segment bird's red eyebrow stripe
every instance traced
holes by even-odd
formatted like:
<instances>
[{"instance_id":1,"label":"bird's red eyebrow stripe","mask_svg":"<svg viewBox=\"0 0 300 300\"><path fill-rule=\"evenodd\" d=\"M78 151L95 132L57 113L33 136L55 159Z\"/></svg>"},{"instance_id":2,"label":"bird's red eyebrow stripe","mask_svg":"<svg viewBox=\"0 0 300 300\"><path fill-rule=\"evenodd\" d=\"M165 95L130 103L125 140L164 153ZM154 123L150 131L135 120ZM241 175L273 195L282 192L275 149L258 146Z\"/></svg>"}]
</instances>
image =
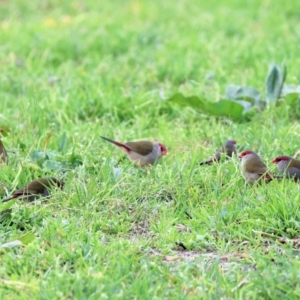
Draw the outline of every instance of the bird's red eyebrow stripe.
<instances>
[{"instance_id":1,"label":"bird's red eyebrow stripe","mask_svg":"<svg viewBox=\"0 0 300 300\"><path fill-rule=\"evenodd\" d=\"M278 156L280 157L276 157L273 161L279 162L280 161L286 161L290 160L290 157L286 156Z\"/></svg>"},{"instance_id":2,"label":"bird's red eyebrow stripe","mask_svg":"<svg viewBox=\"0 0 300 300\"><path fill-rule=\"evenodd\" d=\"M245 155L246 154L251 154L254 152L252 151L249 150L241 152L241 154Z\"/></svg>"}]
</instances>

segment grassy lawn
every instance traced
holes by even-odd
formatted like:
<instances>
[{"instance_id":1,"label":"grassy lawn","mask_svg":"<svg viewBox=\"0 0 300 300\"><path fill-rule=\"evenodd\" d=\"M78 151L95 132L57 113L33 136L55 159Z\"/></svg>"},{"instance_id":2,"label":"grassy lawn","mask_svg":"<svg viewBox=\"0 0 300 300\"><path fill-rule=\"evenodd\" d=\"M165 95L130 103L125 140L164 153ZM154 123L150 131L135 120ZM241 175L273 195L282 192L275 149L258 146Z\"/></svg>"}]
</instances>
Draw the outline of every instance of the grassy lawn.
<instances>
[{"instance_id":1,"label":"grassy lawn","mask_svg":"<svg viewBox=\"0 0 300 300\"><path fill-rule=\"evenodd\" d=\"M300 4L296 1L240 0L208 1L186 0L78 1L56 0L34 1L17 0L0 2L0 127L4 133L2 140L9 151L9 165L0 168L0 196L4 198L34 178L45 176L64 177L66 184L63 192L55 192L50 201L25 204L21 201L14 204L11 227L0 223L0 245L29 232L36 236L33 242L0 254L0 299L299 299L300 255L300 203L299 186L291 181L285 180L260 186L246 187L240 172L239 158L210 166L198 166L199 162L206 159L228 138L236 139L239 146L257 151L275 174L277 169L269 162L277 155L293 155L299 148L300 125L293 108L284 105L266 110L248 122L239 123L200 114L189 108L175 105L165 100L178 91L186 95L205 95L211 101L221 98L229 84L256 86L263 94L269 64L285 62L288 70L287 82L296 86L300 82L299 17ZM158 140L167 145L169 154L149 172L134 167L117 148L101 139L100 135L123 141L143 139Z\"/></svg>"}]
</instances>

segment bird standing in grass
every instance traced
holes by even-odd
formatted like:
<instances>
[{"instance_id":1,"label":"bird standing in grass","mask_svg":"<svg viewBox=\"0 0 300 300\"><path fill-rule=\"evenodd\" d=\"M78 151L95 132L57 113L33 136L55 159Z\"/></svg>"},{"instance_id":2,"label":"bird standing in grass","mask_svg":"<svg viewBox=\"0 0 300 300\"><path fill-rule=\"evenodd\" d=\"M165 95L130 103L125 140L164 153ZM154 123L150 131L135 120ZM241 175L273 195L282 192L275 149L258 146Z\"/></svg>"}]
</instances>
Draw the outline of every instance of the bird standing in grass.
<instances>
[{"instance_id":1,"label":"bird standing in grass","mask_svg":"<svg viewBox=\"0 0 300 300\"><path fill-rule=\"evenodd\" d=\"M56 187L62 189L63 185L60 181L53 177L49 178L39 178L30 182L30 183L13 193L11 197L4 200L2 202L6 202L13 199L18 199L23 200L27 202L30 202L35 200L41 197L49 197L51 192L50 189Z\"/></svg>"},{"instance_id":2,"label":"bird standing in grass","mask_svg":"<svg viewBox=\"0 0 300 300\"><path fill-rule=\"evenodd\" d=\"M294 181L299 181L300 179L300 161L292 157L286 156L278 156L272 160L272 163L276 164L280 172L286 176L286 177L294 179Z\"/></svg>"},{"instance_id":3,"label":"bird standing in grass","mask_svg":"<svg viewBox=\"0 0 300 300\"><path fill-rule=\"evenodd\" d=\"M136 141L123 143L115 141L105 137L101 136L101 138L109 142L114 144L122 149L126 153L128 158L136 164L142 167L148 165L152 165L159 159L163 156L167 154L167 150L166 146L161 143L157 142L145 141Z\"/></svg>"},{"instance_id":4,"label":"bird standing in grass","mask_svg":"<svg viewBox=\"0 0 300 300\"><path fill-rule=\"evenodd\" d=\"M265 180L267 182L271 181L273 177L268 171L267 167L261 159L259 155L253 151L249 150L248 150L241 152L238 156L242 159L241 164L241 166L242 174L248 184L253 185L256 181L261 182L261 180Z\"/></svg>"},{"instance_id":5,"label":"bird standing in grass","mask_svg":"<svg viewBox=\"0 0 300 300\"><path fill-rule=\"evenodd\" d=\"M236 145L236 141L234 140L227 140L222 147L218 149L214 155L208 160L200 163L200 165L211 164L214 162L219 162L221 158L221 154L225 154L227 157L231 157L235 154L237 154Z\"/></svg>"}]
</instances>

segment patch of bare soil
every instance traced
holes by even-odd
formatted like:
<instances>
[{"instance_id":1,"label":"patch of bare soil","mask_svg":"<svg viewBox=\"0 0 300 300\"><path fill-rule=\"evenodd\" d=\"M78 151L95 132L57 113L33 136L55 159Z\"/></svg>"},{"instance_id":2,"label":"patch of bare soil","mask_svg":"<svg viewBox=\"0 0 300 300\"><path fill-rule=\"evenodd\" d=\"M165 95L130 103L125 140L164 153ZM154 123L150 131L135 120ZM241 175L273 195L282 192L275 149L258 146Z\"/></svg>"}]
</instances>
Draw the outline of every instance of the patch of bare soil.
<instances>
[{"instance_id":1,"label":"patch of bare soil","mask_svg":"<svg viewBox=\"0 0 300 300\"><path fill-rule=\"evenodd\" d=\"M206 252L186 250L172 250L173 255L165 255L161 253L158 249L152 249L149 255L150 257L157 256L161 257L165 262L170 263L174 263L184 261L194 261L198 259L215 262L218 262L219 264L234 263L240 262L249 259L249 255L237 252L233 252L221 255L215 251L206 251Z\"/></svg>"}]
</instances>

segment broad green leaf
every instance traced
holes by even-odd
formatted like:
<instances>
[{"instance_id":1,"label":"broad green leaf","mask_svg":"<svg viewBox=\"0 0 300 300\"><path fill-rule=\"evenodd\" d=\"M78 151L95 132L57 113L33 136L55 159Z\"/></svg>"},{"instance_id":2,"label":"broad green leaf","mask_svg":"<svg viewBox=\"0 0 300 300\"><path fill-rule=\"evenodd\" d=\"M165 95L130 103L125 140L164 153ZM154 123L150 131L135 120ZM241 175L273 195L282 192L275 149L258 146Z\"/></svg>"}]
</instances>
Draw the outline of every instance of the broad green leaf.
<instances>
[{"instance_id":1,"label":"broad green leaf","mask_svg":"<svg viewBox=\"0 0 300 300\"><path fill-rule=\"evenodd\" d=\"M277 100L279 95L280 81L280 71L276 65L274 65L271 69L268 75L267 80L266 92L267 96L267 100L269 103L278 101Z\"/></svg>"},{"instance_id":2,"label":"broad green leaf","mask_svg":"<svg viewBox=\"0 0 300 300\"><path fill-rule=\"evenodd\" d=\"M9 209L14 205L17 200L18 199L15 199L11 200L7 202L6 202L2 205L0 205L0 211L3 211Z\"/></svg>"},{"instance_id":3,"label":"broad green leaf","mask_svg":"<svg viewBox=\"0 0 300 300\"><path fill-rule=\"evenodd\" d=\"M171 101L178 104L192 107L206 113L210 114L214 116L218 116L231 117L235 119L239 119L243 116L244 107L240 104L234 101L224 99L217 102L208 102L205 98L201 98L194 96L186 97L179 93L168 99Z\"/></svg>"},{"instance_id":4,"label":"broad green leaf","mask_svg":"<svg viewBox=\"0 0 300 300\"><path fill-rule=\"evenodd\" d=\"M237 100L234 102L238 103L244 107L244 113L245 113L251 110L252 106L253 107L250 102L243 100Z\"/></svg>"},{"instance_id":5,"label":"broad green leaf","mask_svg":"<svg viewBox=\"0 0 300 300\"><path fill-rule=\"evenodd\" d=\"M284 97L286 104L291 105L296 105L300 98L300 94L296 92L292 92L294 93L290 93L288 94Z\"/></svg>"},{"instance_id":6,"label":"broad green leaf","mask_svg":"<svg viewBox=\"0 0 300 300\"><path fill-rule=\"evenodd\" d=\"M297 88L294 88L293 86L286 84L284 84L281 91L281 95L279 96L283 97L287 96L286 95L290 93L297 92Z\"/></svg>"},{"instance_id":7,"label":"broad green leaf","mask_svg":"<svg viewBox=\"0 0 300 300\"><path fill-rule=\"evenodd\" d=\"M192 107L198 109L203 109L204 105L205 107L204 101L205 103L205 99L200 99L199 97L195 96L186 97L181 94L182 93L178 93L169 98L168 100L178 104Z\"/></svg>"},{"instance_id":8,"label":"broad green leaf","mask_svg":"<svg viewBox=\"0 0 300 300\"><path fill-rule=\"evenodd\" d=\"M29 232L27 232L27 233L19 237L19 238L17 239L21 241L23 245L26 245L32 242L36 237L35 235Z\"/></svg>"},{"instance_id":9,"label":"broad green leaf","mask_svg":"<svg viewBox=\"0 0 300 300\"><path fill-rule=\"evenodd\" d=\"M30 157L34 160L37 161L43 159L47 158L46 157L46 153L44 152L39 151L35 149L36 150L34 150L30 153Z\"/></svg>"},{"instance_id":10,"label":"broad green leaf","mask_svg":"<svg viewBox=\"0 0 300 300\"><path fill-rule=\"evenodd\" d=\"M1 245L0 244L0 248L12 248L18 246L24 245L28 245L30 243L35 239L35 235L32 235L34 234L28 232L22 236L21 236L15 240L5 243Z\"/></svg>"},{"instance_id":11,"label":"broad green leaf","mask_svg":"<svg viewBox=\"0 0 300 300\"><path fill-rule=\"evenodd\" d=\"M259 101L260 103L261 97L260 92L256 89L250 86L245 86L229 85L226 89L225 94L228 99L239 100L244 100L252 103L253 105L258 103Z\"/></svg>"},{"instance_id":12,"label":"broad green leaf","mask_svg":"<svg viewBox=\"0 0 300 300\"><path fill-rule=\"evenodd\" d=\"M289 109L289 113L292 115L299 117L300 115L300 94L296 92L291 93L287 94L284 98L283 104L286 105L288 105Z\"/></svg>"},{"instance_id":13,"label":"broad green leaf","mask_svg":"<svg viewBox=\"0 0 300 300\"><path fill-rule=\"evenodd\" d=\"M51 160L55 159L57 156L57 154L53 152L45 152L46 156L46 159Z\"/></svg>"},{"instance_id":14,"label":"broad green leaf","mask_svg":"<svg viewBox=\"0 0 300 300\"><path fill-rule=\"evenodd\" d=\"M270 70L267 79L266 88L267 102L268 104L276 102L280 96L286 76L286 67L283 63L281 71L280 69L277 65L273 65Z\"/></svg>"},{"instance_id":15,"label":"broad green leaf","mask_svg":"<svg viewBox=\"0 0 300 300\"><path fill-rule=\"evenodd\" d=\"M34 160L40 167L44 168L44 164L49 160L52 161L56 159L57 155L56 153L52 152L42 152L37 150L33 150L30 155L33 161Z\"/></svg>"},{"instance_id":16,"label":"broad green leaf","mask_svg":"<svg viewBox=\"0 0 300 300\"><path fill-rule=\"evenodd\" d=\"M205 105L205 111L210 113L211 115L218 116L222 116L231 117L236 119L240 119L243 115L244 107L240 104L234 101L223 99L222 99L217 102L206 102Z\"/></svg>"},{"instance_id":17,"label":"broad green leaf","mask_svg":"<svg viewBox=\"0 0 300 300\"><path fill-rule=\"evenodd\" d=\"M280 93L282 89L285 81L286 79L287 73L287 69L285 64L283 63L282 62L281 71L281 84Z\"/></svg>"},{"instance_id":18,"label":"broad green leaf","mask_svg":"<svg viewBox=\"0 0 300 300\"><path fill-rule=\"evenodd\" d=\"M42 165L43 169L50 170L59 170L63 169L63 167L61 163L53 160L46 160Z\"/></svg>"},{"instance_id":19,"label":"broad green leaf","mask_svg":"<svg viewBox=\"0 0 300 300\"><path fill-rule=\"evenodd\" d=\"M284 84L281 93L281 97L285 97L287 95L292 93L296 93L300 94L300 85L299 85L295 87L294 87L291 85Z\"/></svg>"}]
</instances>

